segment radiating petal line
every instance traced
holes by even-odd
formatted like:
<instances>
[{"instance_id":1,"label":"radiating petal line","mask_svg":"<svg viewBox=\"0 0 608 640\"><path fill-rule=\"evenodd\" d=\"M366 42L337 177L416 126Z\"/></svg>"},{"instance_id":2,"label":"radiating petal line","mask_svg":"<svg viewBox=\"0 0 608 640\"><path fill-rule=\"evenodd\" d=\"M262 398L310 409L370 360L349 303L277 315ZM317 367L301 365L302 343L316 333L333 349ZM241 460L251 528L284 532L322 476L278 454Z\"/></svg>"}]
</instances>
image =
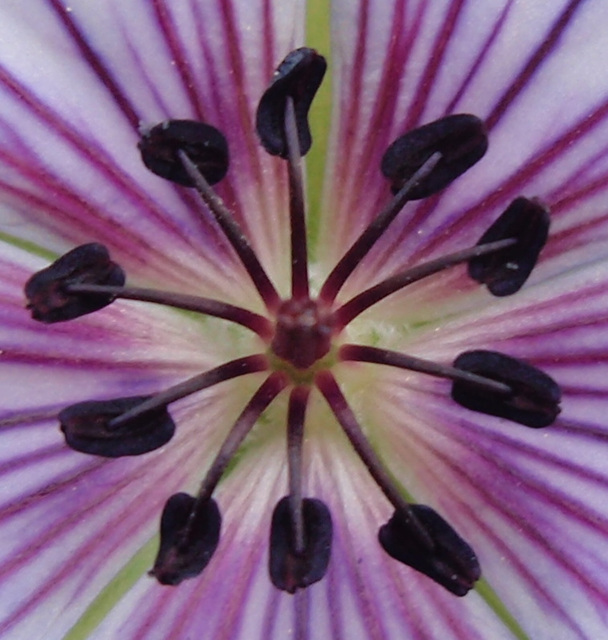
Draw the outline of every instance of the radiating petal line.
<instances>
[{"instance_id":1,"label":"radiating petal line","mask_svg":"<svg viewBox=\"0 0 608 640\"><path fill-rule=\"evenodd\" d=\"M412 107L408 110L407 119L403 127L404 132L420 124L419 120L427 104L434 79L443 60L449 43L456 30L460 18L468 0L455 0L449 3L442 24L438 25L426 66L420 77L418 85L415 91L415 97L412 101Z\"/></svg>"},{"instance_id":2,"label":"radiating petal line","mask_svg":"<svg viewBox=\"0 0 608 640\"><path fill-rule=\"evenodd\" d=\"M499 122L518 95L532 78L538 69L550 54L552 50L556 45L584 0L571 0L564 10L559 16L541 45L535 50L511 85L507 89L501 97L494 108L486 119L486 124L490 130Z\"/></svg>"},{"instance_id":3,"label":"radiating petal line","mask_svg":"<svg viewBox=\"0 0 608 640\"><path fill-rule=\"evenodd\" d=\"M164 39L172 61L175 65L178 73L181 78L182 84L189 98L197 119L203 121L205 120L201 97L198 90L198 83L193 75L188 58L177 35L175 25L167 8L163 0L153 0L152 5L155 16L157 22L158 30Z\"/></svg>"},{"instance_id":4,"label":"radiating petal line","mask_svg":"<svg viewBox=\"0 0 608 640\"><path fill-rule=\"evenodd\" d=\"M101 82L108 90L122 111L132 127L136 130L140 121L140 117L133 104L124 93L114 75L92 48L79 28L77 23L72 17L71 13L60 0L46 0L64 26L69 36L73 40L80 51L83 59L91 66Z\"/></svg>"},{"instance_id":5,"label":"radiating petal line","mask_svg":"<svg viewBox=\"0 0 608 640\"><path fill-rule=\"evenodd\" d=\"M417 35L421 29L428 3L420 3L413 9L414 15L410 17L410 24L407 23L407 11L412 11L411 7L402 0L394 4L391 36L388 41L387 59L392 60L394 65L384 65L374 106L369 119L360 119L358 112L347 116L340 115L343 131L341 141L335 144L346 145L358 130L362 140L362 148L358 158L353 158L333 166L332 171L327 180L328 184L340 185L337 190L342 198L346 193L353 202L362 194L373 188L377 180L377 167L369 165L369 158L380 157L391 141L389 132L384 125L393 120L398 101L402 93L403 75L395 74L394 68L400 68L405 66L416 42ZM341 217L335 222L336 232L339 237L350 233L350 223L348 219ZM356 64L353 68L353 86L348 88L355 96L360 90L361 74L357 72L358 67ZM345 90L342 99L342 111L356 109L361 101L353 99L349 105ZM360 40L366 41L365 34L370 29L364 16L361 21ZM358 52L358 57L363 58L363 52ZM368 216L374 212L366 212Z\"/></svg>"},{"instance_id":6,"label":"radiating petal line","mask_svg":"<svg viewBox=\"0 0 608 640\"><path fill-rule=\"evenodd\" d=\"M71 190L65 188L65 184L48 173L44 173L41 168L35 169L33 164L15 156L8 157L0 149L0 159L4 161L5 165L14 168L21 175L36 185L34 192L15 186L5 180L0 181L0 187L4 194L35 211L47 213L48 226L76 244L83 237L95 237L97 241L111 244L130 256L131 261L135 262L134 268L140 271L145 261L150 272L149 278L156 278L156 282L165 280L169 276L175 282L184 281L191 282L197 272L184 273L187 269L183 263L169 255L162 255L162 263L154 270L155 261L150 261L150 255L154 252L158 254L160 249L152 247L138 234L132 232L131 225L117 222L116 218L91 202L87 202ZM39 192L41 187L56 195L51 202L44 198ZM117 226L122 233L116 234Z\"/></svg>"},{"instance_id":7,"label":"radiating petal line","mask_svg":"<svg viewBox=\"0 0 608 640\"><path fill-rule=\"evenodd\" d=\"M475 76L477 75L484 60L489 54L503 28L513 6L514 0L508 0L501 12L497 17L493 27L480 49L478 54L470 68L444 111L444 115L447 115L458 112L457 106Z\"/></svg>"}]
</instances>

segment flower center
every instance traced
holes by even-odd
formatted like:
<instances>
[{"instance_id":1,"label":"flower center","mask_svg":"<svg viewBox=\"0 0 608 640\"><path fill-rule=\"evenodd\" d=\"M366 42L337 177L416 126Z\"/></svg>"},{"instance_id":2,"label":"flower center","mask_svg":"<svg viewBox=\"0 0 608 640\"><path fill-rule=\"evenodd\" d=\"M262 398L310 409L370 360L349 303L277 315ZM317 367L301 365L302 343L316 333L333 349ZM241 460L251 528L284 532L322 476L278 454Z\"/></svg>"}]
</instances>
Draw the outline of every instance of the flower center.
<instances>
[{"instance_id":1,"label":"flower center","mask_svg":"<svg viewBox=\"0 0 608 640\"><path fill-rule=\"evenodd\" d=\"M271 352L282 360L291 365L300 371L308 369L325 357L330 351L334 334L335 322L331 309L321 301L308 298L292 298L282 302L277 312L275 332L271 345ZM303 381L300 374L295 381Z\"/></svg>"},{"instance_id":2,"label":"flower center","mask_svg":"<svg viewBox=\"0 0 608 640\"><path fill-rule=\"evenodd\" d=\"M501 296L517 293L530 274L548 236L548 210L536 200L515 199L475 245L397 273L343 302L335 302L341 287L409 201L436 194L483 157L488 144L484 124L473 115L451 115L402 135L389 147L381 163L382 173L390 179L393 197L349 249L323 282L317 299L310 296L301 159L312 143L306 120L308 109L325 71L325 59L305 47L288 54L258 105L257 132L266 151L287 161L291 239L291 296L282 300L235 218L210 186L224 177L228 168L228 146L222 134L209 124L186 121L166 121L144 133L139 145L144 164L156 174L187 188L195 188L236 252L266 308L265 316L215 299L125 286L125 274L101 244L81 245L29 279L24 290L34 319L49 323L69 320L97 311L121 298L152 302L203 313L237 323L257 334L268 347L268 351L232 360L153 395L84 402L65 408L58 416L67 444L77 451L109 457L145 454L168 443L176 430L167 407L176 400L238 376L263 373L266 377L233 424L194 496L178 492L167 500L161 519L161 545L151 573L163 584L173 585L201 573L213 555L220 537L221 514L213 495L231 459L267 407L284 389L289 388L286 430L289 492L276 504L270 527L269 577L277 588L293 593L323 578L330 559L332 524L329 508L319 499L303 497L302 468L304 428L311 389L315 386L395 514L378 532L382 549L400 562L422 572L456 595L465 595L480 576L479 562L470 546L430 507L409 503L367 439L332 371L335 362L355 361L416 371L452 381L451 398L461 406L534 428L549 426L559 413L560 389L550 377L527 363L488 350L461 353L452 364L434 362L367 345L334 343L336 337L355 317L403 287L452 266L465 263L472 279L486 286L492 295Z\"/></svg>"}]
</instances>

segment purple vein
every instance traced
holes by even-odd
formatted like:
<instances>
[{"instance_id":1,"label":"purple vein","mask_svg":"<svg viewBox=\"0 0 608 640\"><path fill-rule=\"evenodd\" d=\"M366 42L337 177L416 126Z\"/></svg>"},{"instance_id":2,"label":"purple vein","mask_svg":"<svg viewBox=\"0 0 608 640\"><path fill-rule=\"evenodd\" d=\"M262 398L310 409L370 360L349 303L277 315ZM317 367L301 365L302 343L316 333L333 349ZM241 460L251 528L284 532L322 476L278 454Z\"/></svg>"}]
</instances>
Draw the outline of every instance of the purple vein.
<instances>
[{"instance_id":1,"label":"purple vein","mask_svg":"<svg viewBox=\"0 0 608 640\"><path fill-rule=\"evenodd\" d=\"M59 0L48 0L52 9L55 13L80 52L83 58L91 68L93 72L110 93L135 131L139 124L140 116L122 90L114 76L109 69L91 47L73 18L73 14L67 10Z\"/></svg>"}]
</instances>

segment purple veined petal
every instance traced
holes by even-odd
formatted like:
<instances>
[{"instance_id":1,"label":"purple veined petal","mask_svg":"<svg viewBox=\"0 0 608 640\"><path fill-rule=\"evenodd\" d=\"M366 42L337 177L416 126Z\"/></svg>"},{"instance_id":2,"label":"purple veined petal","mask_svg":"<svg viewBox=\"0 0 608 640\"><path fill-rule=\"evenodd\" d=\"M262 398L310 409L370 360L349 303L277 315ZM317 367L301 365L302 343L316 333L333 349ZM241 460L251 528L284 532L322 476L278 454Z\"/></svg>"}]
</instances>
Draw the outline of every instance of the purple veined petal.
<instances>
[{"instance_id":1,"label":"purple veined petal","mask_svg":"<svg viewBox=\"0 0 608 640\"><path fill-rule=\"evenodd\" d=\"M106 373L122 379L123 388L129 378L130 391L136 392L137 377L159 385L176 376L186 377L232 357L234 353L259 350L262 345L248 332L242 332L219 320L188 317L178 311L150 304L118 300L109 307L88 317L40 330L41 325L32 320L25 306L23 286L29 275L47 263L20 249L3 244L0 265L3 275L0 285L0 316L3 322L0 331L1 366L31 366L35 376L37 366L41 377L45 375L53 382L53 376L39 368L44 364L54 364L69 371L103 377Z\"/></svg>"},{"instance_id":2,"label":"purple veined petal","mask_svg":"<svg viewBox=\"0 0 608 640\"><path fill-rule=\"evenodd\" d=\"M47 328L44 334L24 309L22 286L28 274L40 267L41 260L20 249L5 244L0 262L3 276L0 286L1 349L0 372L4 397L0 421L4 442L0 456L0 526L7 537L0 558L0 635L63 637L104 588L157 531L159 516L168 494L196 483L247 396L255 382L228 383L181 401L170 408L180 429L167 447L137 459L108 461L76 453L65 448L55 415L62 406L87 398L106 398L132 393L150 393L229 358L231 352L254 348L223 325L194 320L178 312L120 301L98 313L66 324Z\"/></svg>"},{"instance_id":3,"label":"purple veined petal","mask_svg":"<svg viewBox=\"0 0 608 640\"><path fill-rule=\"evenodd\" d=\"M320 610L320 637L365 639L370 638L457 638L478 637L480 624L491 637L511 638L512 634L475 592L460 605L439 587L421 575L396 563L383 552L377 540L377 529L391 513L391 508L378 494L378 489L371 480L366 470L349 449L340 447L341 436L334 434L312 446L309 468L311 492L326 500L336 525L330 565L326 581L320 583L318 589L311 589L311 597Z\"/></svg>"},{"instance_id":4,"label":"purple veined petal","mask_svg":"<svg viewBox=\"0 0 608 640\"><path fill-rule=\"evenodd\" d=\"M367 419L383 457L417 498L435 505L476 549L486 579L530 638L544 638L566 633L573 637L591 638L602 634L608 587L604 574L608 563L602 542L608 522L605 510L605 496L608 485L604 446L607 436L605 421L607 390L606 377L608 348L604 328L608 311L605 280L608 273L604 260L541 282L511 299L469 308L467 313L434 327L394 339L393 346L445 363L462 351L478 347L491 348L521 358L541 368L559 382L563 392L562 413L545 437L538 437L517 425L453 407L447 398L447 383L404 372L369 371L373 402L362 401L359 409Z\"/></svg>"},{"instance_id":5,"label":"purple veined petal","mask_svg":"<svg viewBox=\"0 0 608 640\"><path fill-rule=\"evenodd\" d=\"M376 541L376 525L389 510L376 507L375 488L350 454L335 456L335 449L315 443L307 468L309 492L330 497L332 511L343 525L337 535L328 574L324 580L301 593L301 602L296 605L294 597L275 590L269 584L266 573L268 524L273 502L288 479L275 463L282 452L272 445L261 454L265 465L249 458L240 470L225 481L219 501L226 500L224 523L236 517L239 521L227 529L212 561L197 581L186 583L178 589L164 589L143 577L90 636L95 639L120 635L141 640L156 632L161 637L179 637L205 630L205 637L224 640L259 638L285 638L285 629L307 628L312 637L356 640L409 637L422 639L443 633L445 638L479 638L475 625L483 618L486 632L498 639L510 640L514 637L476 595L466 601L464 607L419 576L397 567L381 550ZM219 583L213 580L214 575L225 576ZM359 499L361 495L371 498L365 502ZM193 601L199 603L194 611L191 605ZM243 485L243 476L252 481ZM139 616L131 615L135 608Z\"/></svg>"},{"instance_id":6,"label":"purple veined petal","mask_svg":"<svg viewBox=\"0 0 608 640\"><path fill-rule=\"evenodd\" d=\"M369 282L370 272L376 279L417 261L447 252L481 234L516 195L538 196L554 208L554 231L560 252L604 235L601 202L605 182L605 141L608 136L608 89L602 73L592 71L598 62L597 51L606 43L595 26L607 9L601 2L562 1L541 9L504 0L477 5L471 2L407 3L396 0L388 5L371 2L349 3L334 10L334 32L340 54L335 83L338 106L330 155L327 209L333 216L326 221L328 239L338 234L348 243L388 198L388 189L376 172L377 161L390 141L407 126L415 126L452 112L471 112L489 121L491 146L486 157L442 194L413 206L394 225L393 231L372 253L349 285L354 290ZM326 247L330 265L339 249L330 241ZM362 150L345 158L338 151L346 145ZM373 30L376 35L372 49L365 36ZM387 96L386 86L399 87L395 95Z\"/></svg>"},{"instance_id":7,"label":"purple veined petal","mask_svg":"<svg viewBox=\"0 0 608 640\"><path fill-rule=\"evenodd\" d=\"M265 0L254 3L206 3L204 11L197 2L180 3L179 8L160 1L123 4L109 0L92 12L86 3L39 2L36 6L37 26L31 25L31 13L12 3L3 9L0 78L0 125L6 145L0 145L0 163L4 168L0 190L12 207L5 215L15 234L61 250L94 237L124 256L125 268L139 271L140 278L182 286L195 278L209 291L231 291L237 297L256 298L239 283L249 283L206 210L194 198L146 172L135 149L138 123L152 124L169 117L201 117L224 130L228 138L233 162L229 177L220 189L275 277L285 269L278 247L287 232L278 215L286 206L285 169L259 149L253 126L249 126L258 100L278 59L302 39L302 3L298 1L276 5ZM38 63L37 52L44 52L44 66ZM246 65L255 67L255 73L245 72Z\"/></svg>"},{"instance_id":8,"label":"purple veined petal","mask_svg":"<svg viewBox=\"0 0 608 640\"><path fill-rule=\"evenodd\" d=\"M158 459L149 455L137 461L111 463L75 453L65 447L55 415L62 406L87 398L103 398L155 391L209 367L236 347L228 333L212 338L212 326L204 325L176 312L125 302L67 326L58 326L43 334L24 308L22 286L28 274L37 269L42 261L21 250L3 245L0 315L2 319L0 374L4 394L0 419L4 443L0 457L0 525L6 537L0 560L0 588L3 605L0 614L0 634L17 634L23 637L62 637L104 584L156 530L158 517L170 486L177 490L198 473L221 434L231 420L223 415L221 406L230 406L241 393L224 387L181 403L176 411L181 428L170 448L158 452ZM208 422L201 425L197 416L203 408ZM107 535L99 536L106 526L112 530ZM49 607L57 612L56 617L49 615ZM148 474L150 463L155 470Z\"/></svg>"},{"instance_id":9,"label":"purple veined petal","mask_svg":"<svg viewBox=\"0 0 608 640\"><path fill-rule=\"evenodd\" d=\"M392 453L387 451L387 458L406 464L422 487L428 501L438 501L445 515L472 543L484 568L484 576L494 588L504 604L530 637L546 638L566 631L573 637L592 638L604 629L603 613L606 601L605 562L600 550L606 524L603 502L607 481L605 470L590 469L587 460L597 443L582 443L578 437L554 429L552 441L514 434L510 425L483 424L470 415L454 411L440 396L429 402L428 390L422 395L410 389L401 393L393 389L395 400L392 409L383 414L385 422L397 425L399 408L407 395L410 410L399 418L407 433ZM566 451L580 450L582 460L573 460Z\"/></svg>"},{"instance_id":10,"label":"purple veined petal","mask_svg":"<svg viewBox=\"0 0 608 640\"><path fill-rule=\"evenodd\" d=\"M588 363L601 362L605 341L603 330L608 310L605 281L608 276L608 267L605 261L599 258L596 262L549 277L520 291L517 296L498 301L479 291L469 293L454 318L442 321L441 326L433 326L430 332L420 331L415 335L404 334L393 338L393 348L420 351L437 360L448 360L457 352L483 346L534 362L538 358L542 368L559 366L560 360L576 359L576 353L585 354ZM443 288L434 288L433 295L445 295ZM420 303L423 298L414 298L414 304Z\"/></svg>"},{"instance_id":11,"label":"purple veined petal","mask_svg":"<svg viewBox=\"0 0 608 640\"><path fill-rule=\"evenodd\" d=\"M60 441L56 419L18 416L3 422L3 438L7 447L0 458L0 474L3 480L0 495L0 525L8 537L0 558L0 588L3 603L0 632L28 637L62 637L88 609L107 583L111 582L132 557L157 531L160 514L167 495L186 486L194 487L232 421L241 391L231 385L177 403L171 410L180 427L170 444L157 452L133 459L108 462L69 451ZM150 549L150 567L155 550ZM51 607L57 615L45 613Z\"/></svg>"},{"instance_id":12,"label":"purple veined petal","mask_svg":"<svg viewBox=\"0 0 608 640\"><path fill-rule=\"evenodd\" d=\"M604 494L601 461L584 462L603 435L602 343L591 328L604 311L602 287L606 274L599 263L557 280L571 265L603 258L603 245L594 242L586 259L583 244L601 231L603 86L581 83L590 88L581 104L558 119L559 131L515 139L508 161L466 177L431 209L421 206L414 219L424 225L402 253L422 257L470 237L473 244L500 208L500 198L483 207L494 187L536 189L556 204L558 242L521 303L492 308L457 276L442 276L436 288L418 287L420 300L457 278L462 297L439 332L403 326L406 313L388 341L424 348L437 356L484 337L567 376L570 403L560 425L558 445L516 436L496 422L478 424L469 414L416 392L417 384L437 395L440 383L386 376L388 388L379 388L380 408L366 409L359 393L355 409L369 419L370 434L416 497L428 497L487 557L492 586L535 639L559 624L581 637L596 637L605 586L595 564L604 517L598 507ZM80 0L65 11L53 0L38 5L41 20L35 30L18 4L2 10L24 29L13 54L0 54L0 103L10 107L1 120L0 161L7 169L0 187L12 209L7 221L18 235L60 249L93 231L125 257L141 279L251 299L251 288L210 223L192 216L190 200L123 159L128 143L118 134L108 143L92 124L94 114L104 114L132 137L136 114L147 120L180 105L190 115L212 114L230 130L237 154L233 175L221 192L235 208L273 276L286 269L279 249L286 230L276 223L285 202L285 186L277 165L262 156L248 126L258 84L264 84L273 66L301 35L295 25L303 4L227 2L194 3L107 1L95 14ZM240 353L252 343L225 345L215 324L197 323L172 312L154 311L142 318L139 304L114 305L69 331L59 327L44 341L28 329L18 311L18 279L32 262L11 248L6 307L7 346L25 362L7 362L13 375L33 374L32 358L40 345L42 365L51 364L60 378L43 384L37 415L16 411L6 418L11 446L0 466L6 492L22 487L5 512L12 544L0 571L20 585L5 597L11 608L0 632L32 638L44 624L48 635L60 637L93 612L119 571L155 533L162 504L169 493L194 485L235 410L235 393L219 390L176 407L179 434L157 459L97 463L57 447L49 434L48 408L55 381L73 393L105 394L126 381L146 388L234 349ZM365 99L348 102L352 120L379 127L382 113L394 114L382 136L388 136L400 112L414 124L439 111L475 103L481 94L497 137L519 131L518 105L538 97L520 77L546 78L538 90L551 107L555 75L570 55L584 40L594 22L590 2L561 2L535 16L516 55L508 56L522 9L515 1L488 2L482 11L474 2L382 2L336 3L335 17L352 32L337 42L343 64L405 60L402 84L416 90L383 100L384 92L365 89L368 81L395 88L391 73L361 75L352 85ZM342 438L322 432L327 415L315 409L306 489L326 501L339 520L335 561L326 579L306 592L299 611L322 638L457 638L514 637L477 593L457 603L437 587L386 558L376 542L377 527L388 517L363 468L345 452ZM297 624L293 599L273 591L268 583L265 548L272 505L285 489L279 406L220 488L220 504L238 526L227 531L213 573L169 593L143 576L102 620L92 636L142 638L199 635L203 619L212 638L282 637ZM331 176L348 197L353 213L371 215L380 188L372 173L346 163ZM52 52L47 65L54 71L69 59L79 63L71 81L82 80L82 87L65 99L21 52L35 46ZM85 365L102 364L102 371L81 380L71 368L87 337L110 344L112 356L99 347ZM385 245L368 262L375 277L405 262L401 253L387 261ZM547 533L568 524L556 539L542 540L519 520L533 521L536 506ZM554 325L537 321L574 300L587 315L557 317ZM499 449L503 485L493 493L475 474L492 477ZM91 117L70 119L90 86L95 99ZM27 90L22 128L14 128L16 87ZM506 66L511 83L486 85L496 60ZM41 94L52 118L41 125L32 100ZM567 612L562 585L575 584L576 613ZM356 393L369 379L345 372L346 389ZM522 477L516 496L531 494L530 505L514 504L508 487ZM108 205L125 203L145 215L125 218ZM553 335L574 337L580 351L568 354L569 344L550 343ZM357 199L348 185L370 184L369 197ZM84 185L62 169L83 163ZM428 326L449 307L426 306ZM378 46L351 37L359 23ZM454 74L443 71L450 56L466 62ZM588 387L580 388L579 373L589 374L590 361L595 362ZM47 517L49 542L40 545L40 525ZM77 142L84 140L100 153L90 158ZM520 173L520 160L533 160L534 171ZM543 50L537 33L560 45ZM491 324L504 319L503 333L490 335ZM578 285L581 295L567 298L563 288ZM475 23L475 40L457 35ZM544 576L565 578L544 590ZM537 568L524 565L531 554L540 557ZM209 99L193 77L214 89ZM56 160L46 157L47 148L58 148ZM48 620L48 605L62 614ZM101 190L90 195L88 187L102 182ZM456 414L455 432L444 433ZM567 547L580 530L581 543ZM479 317L469 313L480 300ZM544 327L550 337L535 340ZM85 569L74 573L74 560Z\"/></svg>"},{"instance_id":13,"label":"purple veined petal","mask_svg":"<svg viewBox=\"0 0 608 640\"><path fill-rule=\"evenodd\" d=\"M167 491L183 486L195 476L209 453L200 447L201 437L214 444L196 418L200 405L179 413L181 430L171 444L171 448L135 460L106 463L92 457L74 455L63 447L58 450L52 438L52 423L20 423L11 427L15 438L29 439L30 451L14 456L0 467L3 478L2 526L8 537L0 561L1 585L3 601L2 633L11 633L34 637L43 632L46 637L62 637L95 598L100 590L155 532ZM221 412L208 407L208 417L219 419ZM32 452L31 439L36 437L41 446ZM50 607L57 612L55 616L42 613Z\"/></svg>"},{"instance_id":14,"label":"purple veined petal","mask_svg":"<svg viewBox=\"0 0 608 640\"><path fill-rule=\"evenodd\" d=\"M176 589L161 586L147 576L143 577L93 633L92 638L120 636L136 639L149 637L151 633L177 638L204 633L209 638L227 639L238 638L270 638L276 635L265 634L273 608L279 603L267 575L269 526L273 505L279 498L287 483L286 471L279 462L283 457L283 441L276 439L254 454L247 453L218 489L218 501L223 517L222 533L217 551L203 573L195 580L186 581ZM277 639L285 628L293 628L291 600L287 598L282 603L284 611L279 613L282 623L277 631ZM132 615L133 610L139 610L137 617ZM200 605L193 609L192 601Z\"/></svg>"}]
</instances>

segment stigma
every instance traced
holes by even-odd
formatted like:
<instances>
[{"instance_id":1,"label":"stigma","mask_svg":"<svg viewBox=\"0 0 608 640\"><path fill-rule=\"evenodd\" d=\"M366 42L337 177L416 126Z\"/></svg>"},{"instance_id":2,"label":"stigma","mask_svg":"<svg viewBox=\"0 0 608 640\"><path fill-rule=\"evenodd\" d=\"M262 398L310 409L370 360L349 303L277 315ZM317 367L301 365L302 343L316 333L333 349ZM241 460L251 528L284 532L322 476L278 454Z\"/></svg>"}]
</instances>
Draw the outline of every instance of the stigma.
<instances>
[{"instance_id":1,"label":"stigma","mask_svg":"<svg viewBox=\"0 0 608 640\"><path fill-rule=\"evenodd\" d=\"M398 562L424 574L455 595L464 596L481 577L481 567L473 549L431 506L409 502L375 451L336 376L336 364L354 362L397 368L446 380L454 404L536 430L551 425L560 412L560 386L545 373L525 361L486 349L454 354L453 362L436 362L369 345L348 343L346 329L355 318L397 291L447 269L464 268L471 279L494 296L512 296L526 284L549 236L550 211L539 200L517 197L484 233L457 251L395 273L346 300L339 298L343 285L409 202L435 195L483 159L489 143L484 122L472 114L453 114L402 134L388 147L378 170L387 180L387 202L326 276L317 293L311 293L302 161L313 143L306 116L326 70L326 60L312 49L302 48L292 52L280 64L256 111L257 136L267 152L284 160L289 187L290 265L291 280L288 294L278 290L234 216L212 187L229 173L230 155L225 136L211 124L186 120L167 120L142 132L138 150L145 166L160 178L196 192L234 250L264 306L264 313L200 296L127 286L127 276L102 245L91 243L77 247L29 279L24 288L32 319L44 323L71 321L127 298L179 308L233 322L256 334L263 346L259 353L234 359L152 395L80 402L63 409L58 417L67 446L79 452L108 458L141 455L167 445L179 427L171 417L170 404L184 397L242 375L263 374L264 380L244 406L213 459L194 495L181 492L168 497L160 521L160 547L150 574L163 585L176 585L201 574L212 560L221 535L222 515L214 496L223 474L265 409L281 394L289 395L285 424L288 485L269 522L269 579L276 588L293 594L324 578L330 563L333 527L330 509L318 497L303 495L303 442L311 390L319 392L378 487L378 498L389 502L393 514L387 523L379 523L378 544Z\"/></svg>"}]
</instances>

